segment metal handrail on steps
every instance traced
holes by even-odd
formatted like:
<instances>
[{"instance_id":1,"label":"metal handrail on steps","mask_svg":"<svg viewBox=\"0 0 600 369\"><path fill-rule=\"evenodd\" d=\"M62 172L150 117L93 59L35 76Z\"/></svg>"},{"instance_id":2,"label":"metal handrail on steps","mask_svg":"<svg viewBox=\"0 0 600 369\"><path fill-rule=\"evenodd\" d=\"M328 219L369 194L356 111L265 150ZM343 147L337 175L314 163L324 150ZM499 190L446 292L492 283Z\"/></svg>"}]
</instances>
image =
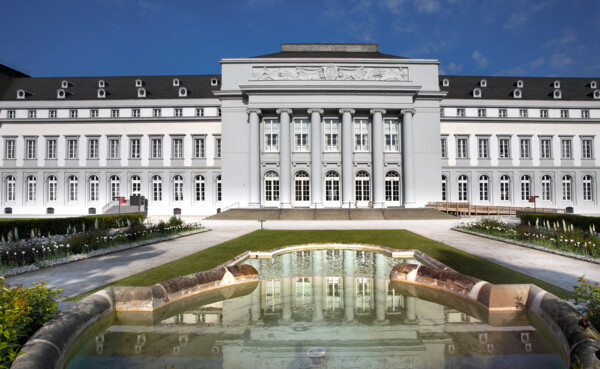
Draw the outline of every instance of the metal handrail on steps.
<instances>
[{"instance_id":1,"label":"metal handrail on steps","mask_svg":"<svg viewBox=\"0 0 600 369\"><path fill-rule=\"evenodd\" d=\"M239 202L234 202L236 203L231 204L226 207L222 208L222 212L229 210L235 207L235 208L239 208L240 206Z\"/></svg>"}]
</instances>

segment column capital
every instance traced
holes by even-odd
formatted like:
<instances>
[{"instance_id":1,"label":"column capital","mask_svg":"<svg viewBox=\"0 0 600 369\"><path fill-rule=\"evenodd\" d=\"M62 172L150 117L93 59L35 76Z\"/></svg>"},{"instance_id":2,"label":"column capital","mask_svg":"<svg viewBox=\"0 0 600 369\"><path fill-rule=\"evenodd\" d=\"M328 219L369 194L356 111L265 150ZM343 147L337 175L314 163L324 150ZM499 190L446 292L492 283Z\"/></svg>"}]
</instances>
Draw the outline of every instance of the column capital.
<instances>
[{"instance_id":1,"label":"column capital","mask_svg":"<svg viewBox=\"0 0 600 369\"><path fill-rule=\"evenodd\" d=\"M375 108L370 110L370 114L373 115L376 113L382 113L380 114L384 115L386 114L386 110L381 108Z\"/></svg>"},{"instance_id":2,"label":"column capital","mask_svg":"<svg viewBox=\"0 0 600 369\"><path fill-rule=\"evenodd\" d=\"M249 116L252 113L256 113L257 115L261 115L262 113L262 111L260 109L256 108L249 108L249 110L248 108L246 112Z\"/></svg>"},{"instance_id":3,"label":"column capital","mask_svg":"<svg viewBox=\"0 0 600 369\"><path fill-rule=\"evenodd\" d=\"M410 108L412 109L402 109L401 112L402 115L409 114L414 115L416 111L417 110Z\"/></svg>"},{"instance_id":4,"label":"column capital","mask_svg":"<svg viewBox=\"0 0 600 369\"><path fill-rule=\"evenodd\" d=\"M292 109L286 108L281 108L276 110L276 114L280 115L284 113L286 113L290 115L292 115L293 112Z\"/></svg>"},{"instance_id":5,"label":"column capital","mask_svg":"<svg viewBox=\"0 0 600 369\"><path fill-rule=\"evenodd\" d=\"M324 114L324 110L319 108L310 108L307 110L308 114L316 113L320 113L318 114L322 115Z\"/></svg>"},{"instance_id":6,"label":"column capital","mask_svg":"<svg viewBox=\"0 0 600 369\"><path fill-rule=\"evenodd\" d=\"M339 109L339 114L343 114L347 112L351 114L355 114L355 110L351 108L341 108L343 109Z\"/></svg>"}]
</instances>

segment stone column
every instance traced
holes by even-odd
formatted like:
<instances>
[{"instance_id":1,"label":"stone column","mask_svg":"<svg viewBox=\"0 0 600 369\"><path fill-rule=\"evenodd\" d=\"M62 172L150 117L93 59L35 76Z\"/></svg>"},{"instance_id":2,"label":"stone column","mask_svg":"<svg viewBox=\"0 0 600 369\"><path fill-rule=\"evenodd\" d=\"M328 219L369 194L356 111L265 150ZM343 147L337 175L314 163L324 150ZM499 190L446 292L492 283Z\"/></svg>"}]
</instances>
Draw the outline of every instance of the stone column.
<instances>
[{"instance_id":1,"label":"stone column","mask_svg":"<svg viewBox=\"0 0 600 369\"><path fill-rule=\"evenodd\" d=\"M292 270L291 272L292 264L291 266L292 260L291 253L287 253L282 256L282 264L283 274L281 290L282 312L282 317L280 321L280 325L285 325L291 323L292 313Z\"/></svg>"},{"instance_id":2,"label":"stone column","mask_svg":"<svg viewBox=\"0 0 600 369\"><path fill-rule=\"evenodd\" d=\"M383 109L373 109L369 112L373 115L372 124L372 172L373 194L373 208L383 208L385 205L385 185L384 162L384 144L383 121L383 115L387 112Z\"/></svg>"},{"instance_id":3,"label":"stone column","mask_svg":"<svg viewBox=\"0 0 600 369\"><path fill-rule=\"evenodd\" d=\"M248 207L255 208L259 208L261 205L261 198L260 193L261 189L260 182L260 133L259 116L261 113L261 109L248 109L249 121L249 200Z\"/></svg>"},{"instance_id":4,"label":"stone column","mask_svg":"<svg viewBox=\"0 0 600 369\"><path fill-rule=\"evenodd\" d=\"M313 321L318 322L323 321L323 296L324 286L323 265L323 258L324 250L312 250L313 270L313 279L312 283L313 289L312 291L315 308L315 312L313 317Z\"/></svg>"},{"instance_id":5,"label":"stone column","mask_svg":"<svg viewBox=\"0 0 600 369\"><path fill-rule=\"evenodd\" d=\"M345 321L348 323L353 323L355 319L355 303L356 299L355 286L355 279L354 275L355 269L355 261L356 251L352 250L344 250L343 262L344 274L344 287L343 285Z\"/></svg>"},{"instance_id":6,"label":"stone column","mask_svg":"<svg viewBox=\"0 0 600 369\"><path fill-rule=\"evenodd\" d=\"M311 116L311 197L311 207L316 208L323 208L322 189L322 144L321 121L321 116L325 111L322 109L308 109L308 112Z\"/></svg>"},{"instance_id":7,"label":"stone column","mask_svg":"<svg viewBox=\"0 0 600 369\"><path fill-rule=\"evenodd\" d=\"M340 109L339 112L342 116L342 207L350 207L354 197L353 194L353 138L352 129L352 116L356 111L353 109Z\"/></svg>"},{"instance_id":8,"label":"stone column","mask_svg":"<svg viewBox=\"0 0 600 369\"><path fill-rule=\"evenodd\" d=\"M383 324L387 323L385 318L386 314L386 300L387 296L386 285L388 280L388 276L386 274L386 263L384 254L377 253L375 256L375 272L374 289L375 299L376 321L377 324Z\"/></svg>"},{"instance_id":9,"label":"stone column","mask_svg":"<svg viewBox=\"0 0 600 369\"><path fill-rule=\"evenodd\" d=\"M401 112L403 115L402 129L403 145L402 149L403 157L402 167L403 169L402 179L403 177L404 201L403 206L406 208L416 207L415 198L415 193L414 178L415 174L414 161L413 128L413 123L412 119L415 112L415 109L403 109Z\"/></svg>"},{"instance_id":10,"label":"stone column","mask_svg":"<svg viewBox=\"0 0 600 369\"><path fill-rule=\"evenodd\" d=\"M290 116L292 113L292 109L279 109L275 112L280 115L280 174L280 203L283 208L291 208L291 152L290 121Z\"/></svg>"}]
</instances>

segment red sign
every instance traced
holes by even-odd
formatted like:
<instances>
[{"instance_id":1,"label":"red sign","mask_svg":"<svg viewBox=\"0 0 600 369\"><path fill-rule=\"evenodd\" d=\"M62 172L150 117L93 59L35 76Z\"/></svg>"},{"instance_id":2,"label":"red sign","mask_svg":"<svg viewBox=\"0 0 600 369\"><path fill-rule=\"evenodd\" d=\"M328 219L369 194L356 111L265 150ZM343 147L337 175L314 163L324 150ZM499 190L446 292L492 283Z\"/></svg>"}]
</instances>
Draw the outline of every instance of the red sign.
<instances>
[{"instance_id":1,"label":"red sign","mask_svg":"<svg viewBox=\"0 0 600 369\"><path fill-rule=\"evenodd\" d=\"M125 197L123 196L119 197L115 197L115 201L119 201L120 204L126 204L127 202Z\"/></svg>"},{"instance_id":2,"label":"red sign","mask_svg":"<svg viewBox=\"0 0 600 369\"><path fill-rule=\"evenodd\" d=\"M535 203L536 201L535 199L539 197L540 196L530 196L529 198L529 202L531 203Z\"/></svg>"}]
</instances>

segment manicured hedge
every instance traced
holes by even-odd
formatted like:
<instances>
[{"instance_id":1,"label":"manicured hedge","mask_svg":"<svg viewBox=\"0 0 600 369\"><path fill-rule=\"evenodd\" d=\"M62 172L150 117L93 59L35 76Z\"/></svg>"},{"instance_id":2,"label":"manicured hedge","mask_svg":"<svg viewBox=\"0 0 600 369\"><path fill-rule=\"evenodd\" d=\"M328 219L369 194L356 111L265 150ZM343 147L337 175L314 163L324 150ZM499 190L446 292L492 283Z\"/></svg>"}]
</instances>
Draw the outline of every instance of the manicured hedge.
<instances>
[{"instance_id":1,"label":"manicured hedge","mask_svg":"<svg viewBox=\"0 0 600 369\"><path fill-rule=\"evenodd\" d=\"M7 239L9 232L13 232L16 227L20 239L29 238L33 229L38 233L46 237L48 234L55 235L66 234L69 229L72 234L74 228L79 232L83 230L83 224L85 224L85 229L90 230L95 228L96 219L98 224L98 229L106 229L127 226L127 218L133 224L145 219L145 215L141 214L119 214L115 215L106 215L60 218L43 218L21 219L4 219L0 220L0 235Z\"/></svg>"},{"instance_id":2,"label":"manicured hedge","mask_svg":"<svg viewBox=\"0 0 600 369\"><path fill-rule=\"evenodd\" d=\"M553 214L531 213L520 214L521 224L525 224L536 225L536 219L539 219L539 224L546 220L552 223L557 222L562 225L563 219L568 224L572 224L574 228L578 228L585 231L589 230L590 226L594 225L596 232L600 232L600 217L581 216L577 215L563 214Z\"/></svg>"}]
</instances>

